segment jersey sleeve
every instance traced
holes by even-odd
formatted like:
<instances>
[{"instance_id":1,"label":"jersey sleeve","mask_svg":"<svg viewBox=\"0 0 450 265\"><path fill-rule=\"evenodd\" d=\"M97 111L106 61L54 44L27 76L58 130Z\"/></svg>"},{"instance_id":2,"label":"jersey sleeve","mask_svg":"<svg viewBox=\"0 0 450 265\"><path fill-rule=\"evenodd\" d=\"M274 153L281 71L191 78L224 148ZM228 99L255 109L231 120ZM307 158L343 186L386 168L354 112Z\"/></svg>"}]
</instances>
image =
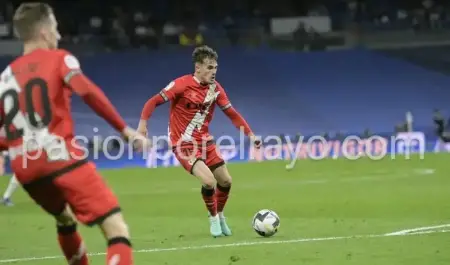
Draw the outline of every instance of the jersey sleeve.
<instances>
[{"instance_id":1,"label":"jersey sleeve","mask_svg":"<svg viewBox=\"0 0 450 265\"><path fill-rule=\"evenodd\" d=\"M91 107L94 111L114 128L121 133L127 126L126 123L103 92L101 89L82 73L79 61L75 56L64 50L60 50L61 62L59 69L59 74L62 79L69 88L83 99L84 102Z\"/></svg>"},{"instance_id":2,"label":"jersey sleeve","mask_svg":"<svg viewBox=\"0 0 450 265\"><path fill-rule=\"evenodd\" d=\"M75 76L82 73L81 67L79 62L77 58L69 52L62 50L61 53L61 62L59 70L60 77L63 79L66 84L69 84L71 79Z\"/></svg>"},{"instance_id":3,"label":"jersey sleeve","mask_svg":"<svg viewBox=\"0 0 450 265\"><path fill-rule=\"evenodd\" d=\"M218 91L219 93L216 102L220 109L224 111L232 107L232 105L223 87L219 84L217 84L218 86Z\"/></svg>"},{"instance_id":4,"label":"jersey sleeve","mask_svg":"<svg viewBox=\"0 0 450 265\"><path fill-rule=\"evenodd\" d=\"M149 99L145 104L143 109L141 113L141 120L148 120L151 116L156 107L165 103L171 101L175 99L183 93L185 87L186 87L181 78L179 78L170 82L165 88L160 91L158 97L158 94Z\"/></svg>"},{"instance_id":5,"label":"jersey sleeve","mask_svg":"<svg viewBox=\"0 0 450 265\"><path fill-rule=\"evenodd\" d=\"M174 100L175 99L184 92L184 90L186 86L181 78L179 78L175 80L170 82L165 88L161 90L159 94L163 98L165 102Z\"/></svg>"}]
</instances>

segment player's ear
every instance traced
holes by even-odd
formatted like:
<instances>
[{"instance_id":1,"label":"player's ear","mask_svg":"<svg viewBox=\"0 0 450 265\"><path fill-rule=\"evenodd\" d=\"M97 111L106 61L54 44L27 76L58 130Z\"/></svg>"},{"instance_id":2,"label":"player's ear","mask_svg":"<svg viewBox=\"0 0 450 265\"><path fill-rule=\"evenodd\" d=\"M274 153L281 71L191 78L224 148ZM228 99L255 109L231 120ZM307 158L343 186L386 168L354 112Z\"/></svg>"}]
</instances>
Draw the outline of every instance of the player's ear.
<instances>
[{"instance_id":1,"label":"player's ear","mask_svg":"<svg viewBox=\"0 0 450 265\"><path fill-rule=\"evenodd\" d=\"M40 38L45 39L43 40L48 41L48 38L47 33L43 27L39 27L39 31L38 29L37 34L38 34Z\"/></svg>"},{"instance_id":2,"label":"player's ear","mask_svg":"<svg viewBox=\"0 0 450 265\"><path fill-rule=\"evenodd\" d=\"M38 27L37 34L39 34L41 38L42 38L46 41L50 40L49 39L49 31L47 26L46 28L46 25L41 24L36 27Z\"/></svg>"}]
</instances>

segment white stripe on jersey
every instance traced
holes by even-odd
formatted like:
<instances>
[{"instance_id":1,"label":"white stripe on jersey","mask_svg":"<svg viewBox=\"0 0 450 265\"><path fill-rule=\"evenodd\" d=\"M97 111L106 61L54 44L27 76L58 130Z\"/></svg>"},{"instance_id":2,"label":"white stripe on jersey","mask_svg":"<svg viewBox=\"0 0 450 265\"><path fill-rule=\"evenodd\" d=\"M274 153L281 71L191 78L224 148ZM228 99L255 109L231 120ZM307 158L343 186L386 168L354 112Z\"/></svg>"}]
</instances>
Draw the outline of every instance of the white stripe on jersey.
<instances>
[{"instance_id":1,"label":"white stripe on jersey","mask_svg":"<svg viewBox=\"0 0 450 265\"><path fill-rule=\"evenodd\" d=\"M217 84L211 84L203 102L205 105L209 102L208 107L206 110L200 110L196 112L196 113L187 126L183 134L182 135L182 140L184 141L188 141L192 140L192 136L196 127L200 132L202 128L206 118L209 113L209 110L220 93L221 92L215 91L216 85Z\"/></svg>"}]
</instances>

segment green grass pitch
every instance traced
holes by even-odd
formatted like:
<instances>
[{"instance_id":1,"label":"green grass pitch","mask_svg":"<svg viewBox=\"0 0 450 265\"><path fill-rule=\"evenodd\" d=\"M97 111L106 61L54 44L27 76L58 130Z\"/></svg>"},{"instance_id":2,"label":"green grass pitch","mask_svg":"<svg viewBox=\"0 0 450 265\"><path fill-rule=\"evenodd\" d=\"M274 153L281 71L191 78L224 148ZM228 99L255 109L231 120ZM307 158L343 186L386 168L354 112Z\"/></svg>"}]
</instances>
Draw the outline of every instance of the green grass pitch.
<instances>
[{"instance_id":1,"label":"green grass pitch","mask_svg":"<svg viewBox=\"0 0 450 265\"><path fill-rule=\"evenodd\" d=\"M119 198L132 234L136 264L193 265L201 264L234 265L296 265L300 264L317 265L332 264L397 265L450 264L450 224L450 197L450 156L445 154L428 154L423 161L416 156L409 160L398 157L394 160L371 161L364 159L353 161L343 160L299 161L294 170L287 172L283 161L228 165L234 180L231 197L226 212L234 236L214 239L210 236L206 211L201 199L199 182L180 168L128 169L101 172ZM27 198L21 189L14 195L16 206L11 208L0 207L0 264L14 264L47 265L65 264L57 245L54 222ZM261 238L252 230L251 220L255 212L266 207L277 212L282 220L278 234L271 238ZM81 232L91 253L91 264L104 264L105 243L98 229L82 227ZM422 227L429 227L416 230L400 232L393 236L388 233ZM1 178L0 187L5 188L8 178Z\"/></svg>"}]
</instances>

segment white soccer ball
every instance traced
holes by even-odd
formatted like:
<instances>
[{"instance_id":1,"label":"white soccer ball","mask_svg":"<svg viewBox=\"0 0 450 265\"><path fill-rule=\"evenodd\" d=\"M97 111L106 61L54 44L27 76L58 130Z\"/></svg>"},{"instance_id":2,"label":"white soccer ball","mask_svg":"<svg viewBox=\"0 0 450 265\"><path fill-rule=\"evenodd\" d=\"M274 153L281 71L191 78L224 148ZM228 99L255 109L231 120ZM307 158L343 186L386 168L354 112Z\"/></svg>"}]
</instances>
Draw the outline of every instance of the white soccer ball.
<instances>
[{"instance_id":1,"label":"white soccer ball","mask_svg":"<svg viewBox=\"0 0 450 265\"><path fill-rule=\"evenodd\" d=\"M279 217L274 211L266 209L263 209L256 213L253 219L252 225L257 234L264 237L270 237L277 233L278 229L280 225L280 219Z\"/></svg>"}]
</instances>

